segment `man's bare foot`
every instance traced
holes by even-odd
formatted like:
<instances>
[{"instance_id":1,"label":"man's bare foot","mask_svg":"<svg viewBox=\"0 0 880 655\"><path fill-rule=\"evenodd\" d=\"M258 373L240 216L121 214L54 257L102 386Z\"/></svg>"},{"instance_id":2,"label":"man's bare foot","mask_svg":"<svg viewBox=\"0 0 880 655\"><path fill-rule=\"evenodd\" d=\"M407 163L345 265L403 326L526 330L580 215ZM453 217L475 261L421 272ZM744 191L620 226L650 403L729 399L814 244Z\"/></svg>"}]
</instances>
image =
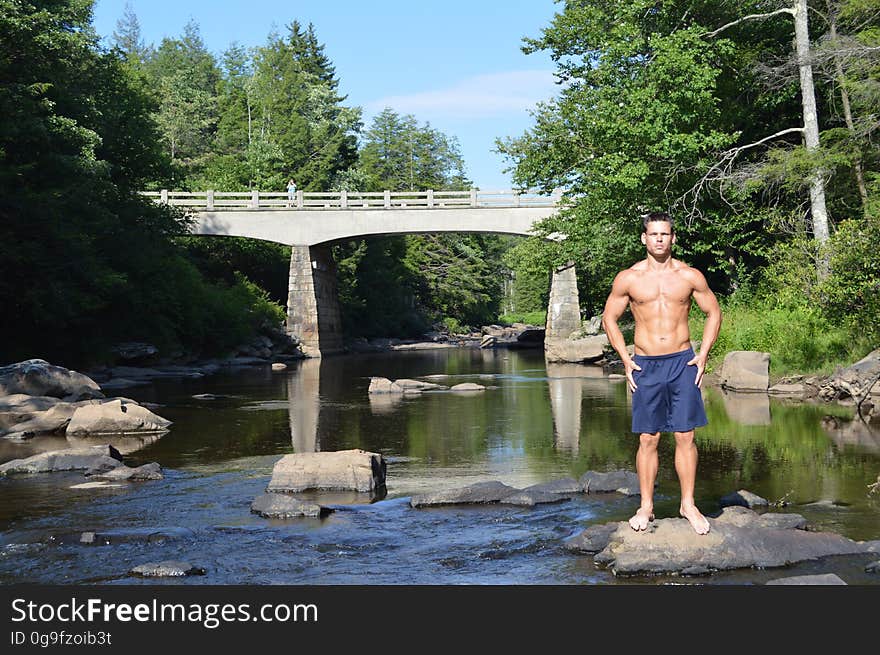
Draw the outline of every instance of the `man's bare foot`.
<instances>
[{"instance_id":1,"label":"man's bare foot","mask_svg":"<svg viewBox=\"0 0 880 655\"><path fill-rule=\"evenodd\" d=\"M633 517L629 519L629 523L633 530L640 531L647 529L649 522L654 521L654 516L652 508L640 508Z\"/></svg>"},{"instance_id":2,"label":"man's bare foot","mask_svg":"<svg viewBox=\"0 0 880 655\"><path fill-rule=\"evenodd\" d=\"M701 535L706 534L710 531L710 525L708 521L694 505L687 508L682 506L680 509L680 515L688 520L697 534Z\"/></svg>"}]
</instances>

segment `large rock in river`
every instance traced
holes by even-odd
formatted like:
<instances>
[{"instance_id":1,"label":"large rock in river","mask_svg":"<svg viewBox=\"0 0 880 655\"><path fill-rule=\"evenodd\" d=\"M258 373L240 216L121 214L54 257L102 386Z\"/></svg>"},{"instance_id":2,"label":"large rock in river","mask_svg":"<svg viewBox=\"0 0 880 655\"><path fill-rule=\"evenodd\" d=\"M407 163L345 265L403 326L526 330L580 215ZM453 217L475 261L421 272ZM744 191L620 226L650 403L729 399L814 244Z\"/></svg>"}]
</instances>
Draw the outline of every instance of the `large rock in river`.
<instances>
[{"instance_id":1,"label":"large rock in river","mask_svg":"<svg viewBox=\"0 0 880 655\"><path fill-rule=\"evenodd\" d=\"M0 476L6 476L14 474L21 474L78 470L84 470L88 472L99 473L117 468L120 464L122 457L116 449L108 445L83 448L78 448L41 453L27 458L13 460L0 465Z\"/></svg>"},{"instance_id":2,"label":"large rock in river","mask_svg":"<svg viewBox=\"0 0 880 655\"><path fill-rule=\"evenodd\" d=\"M564 495L532 489L518 489L504 484L499 481L487 481L460 488L413 496L410 501L410 505L414 508L455 504L505 504L523 506L533 506L537 504L563 502L568 500Z\"/></svg>"},{"instance_id":3,"label":"large rock in river","mask_svg":"<svg viewBox=\"0 0 880 655\"><path fill-rule=\"evenodd\" d=\"M99 385L89 377L75 371L53 365L41 359L30 359L0 368L0 397L15 394L24 394L32 396L49 396L71 401L105 397Z\"/></svg>"},{"instance_id":4,"label":"large rock in river","mask_svg":"<svg viewBox=\"0 0 880 655\"><path fill-rule=\"evenodd\" d=\"M274 465L271 481L266 489L270 492L295 492L311 489L347 489L362 492L371 492L385 485L386 471L386 463L382 455L357 449L341 451L287 454Z\"/></svg>"},{"instance_id":5,"label":"large rock in river","mask_svg":"<svg viewBox=\"0 0 880 655\"><path fill-rule=\"evenodd\" d=\"M767 392L769 385L769 369L770 357L769 353L752 351L732 351L727 353L724 359L720 376L722 386L728 389L740 391Z\"/></svg>"},{"instance_id":6,"label":"large rock in river","mask_svg":"<svg viewBox=\"0 0 880 655\"><path fill-rule=\"evenodd\" d=\"M115 434L137 432L150 432L165 431L172 422L157 415L145 408L132 402L125 402L118 398L105 403L85 405L76 409L67 427L66 434L73 436L84 434Z\"/></svg>"},{"instance_id":7,"label":"large rock in river","mask_svg":"<svg viewBox=\"0 0 880 655\"><path fill-rule=\"evenodd\" d=\"M604 349L609 343L606 334L602 334L578 339L545 338L544 344L545 354L545 360L549 362L570 362L574 363L587 362L596 362L604 357Z\"/></svg>"},{"instance_id":8,"label":"large rock in river","mask_svg":"<svg viewBox=\"0 0 880 655\"><path fill-rule=\"evenodd\" d=\"M777 520L741 507L727 509L717 518L709 518L711 529L707 535L697 535L686 519L671 518L653 521L647 531L635 532L627 522L615 523L616 527L607 537L607 543L603 545L602 533L594 526L588 540L579 535L569 540L569 548L579 540L591 548L603 548L595 557L596 563L608 565L616 575L671 573L709 572L716 570L757 567L764 568L784 566L797 562L833 555L867 553L867 546L833 533L808 531L797 528L804 523L798 516L795 520Z\"/></svg>"}]
</instances>

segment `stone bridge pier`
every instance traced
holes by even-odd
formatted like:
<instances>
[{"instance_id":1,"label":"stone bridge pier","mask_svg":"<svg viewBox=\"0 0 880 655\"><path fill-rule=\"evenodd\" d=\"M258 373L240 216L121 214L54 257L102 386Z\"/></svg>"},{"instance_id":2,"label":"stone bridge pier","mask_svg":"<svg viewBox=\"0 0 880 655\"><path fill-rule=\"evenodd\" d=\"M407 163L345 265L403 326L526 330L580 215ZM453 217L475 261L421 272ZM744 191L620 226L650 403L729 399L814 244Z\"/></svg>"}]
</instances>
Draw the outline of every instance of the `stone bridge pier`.
<instances>
[{"instance_id":1,"label":"stone bridge pier","mask_svg":"<svg viewBox=\"0 0 880 655\"><path fill-rule=\"evenodd\" d=\"M308 358L343 352L342 325L337 283L337 268L329 245L295 245L291 247L287 319L287 332L300 343L303 352ZM553 270L547 316L545 340L567 339L570 334L581 327L580 309L575 268L573 262Z\"/></svg>"},{"instance_id":2,"label":"stone bridge pier","mask_svg":"<svg viewBox=\"0 0 880 655\"><path fill-rule=\"evenodd\" d=\"M291 250L287 311L287 332L300 342L303 353L310 357L314 357L341 352L343 347L341 316L337 285L337 270L329 245L292 245Z\"/></svg>"}]
</instances>

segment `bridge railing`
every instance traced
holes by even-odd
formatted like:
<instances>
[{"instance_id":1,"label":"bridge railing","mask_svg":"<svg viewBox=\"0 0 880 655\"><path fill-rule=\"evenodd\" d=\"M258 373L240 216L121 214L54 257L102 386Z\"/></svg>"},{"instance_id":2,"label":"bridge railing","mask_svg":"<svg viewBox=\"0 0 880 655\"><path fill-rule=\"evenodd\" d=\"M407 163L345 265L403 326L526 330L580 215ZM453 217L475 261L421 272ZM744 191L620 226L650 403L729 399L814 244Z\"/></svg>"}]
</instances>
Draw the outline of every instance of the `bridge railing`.
<instances>
[{"instance_id":1,"label":"bridge railing","mask_svg":"<svg viewBox=\"0 0 880 655\"><path fill-rule=\"evenodd\" d=\"M352 191L330 192L309 192L297 191L292 199L286 192L250 190L242 192L200 191L192 192L163 190L140 192L159 203L205 211L272 209L299 210L344 209L438 209L469 208L550 207L557 205L561 199L561 190L548 196L528 191L505 190L501 191L404 191L358 192Z\"/></svg>"}]
</instances>

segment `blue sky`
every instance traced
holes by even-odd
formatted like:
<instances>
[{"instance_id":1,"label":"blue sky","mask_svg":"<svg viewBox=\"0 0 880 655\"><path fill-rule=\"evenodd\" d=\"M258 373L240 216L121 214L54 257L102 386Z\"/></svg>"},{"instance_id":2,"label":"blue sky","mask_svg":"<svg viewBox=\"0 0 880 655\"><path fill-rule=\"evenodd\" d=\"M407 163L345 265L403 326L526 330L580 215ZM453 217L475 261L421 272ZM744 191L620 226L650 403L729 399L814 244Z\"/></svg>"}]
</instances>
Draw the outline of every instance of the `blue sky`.
<instances>
[{"instance_id":1,"label":"blue sky","mask_svg":"<svg viewBox=\"0 0 880 655\"><path fill-rule=\"evenodd\" d=\"M190 18L196 20L208 49L219 56L233 41L245 46L262 45L272 29L284 33L289 22L313 23L318 38L335 67L347 104L364 108L365 125L387 105L401 113L412 113L417 120L458 138L470 178L483 190L511 188L505 160L493 151L495 137L519 136L534 123L528 111L555 94L554 65L546 52L524 55L520 49L523 37L537 37L560 7L552 0L465 0L427 1L376 0L372 2L328 0L221 2L214 0L128 0L138 18L145 42L158 45L163 37L177 38ZM96 0L94 29L108 41L125 9L126 0Z\"/></svg>"}]
</instances>

